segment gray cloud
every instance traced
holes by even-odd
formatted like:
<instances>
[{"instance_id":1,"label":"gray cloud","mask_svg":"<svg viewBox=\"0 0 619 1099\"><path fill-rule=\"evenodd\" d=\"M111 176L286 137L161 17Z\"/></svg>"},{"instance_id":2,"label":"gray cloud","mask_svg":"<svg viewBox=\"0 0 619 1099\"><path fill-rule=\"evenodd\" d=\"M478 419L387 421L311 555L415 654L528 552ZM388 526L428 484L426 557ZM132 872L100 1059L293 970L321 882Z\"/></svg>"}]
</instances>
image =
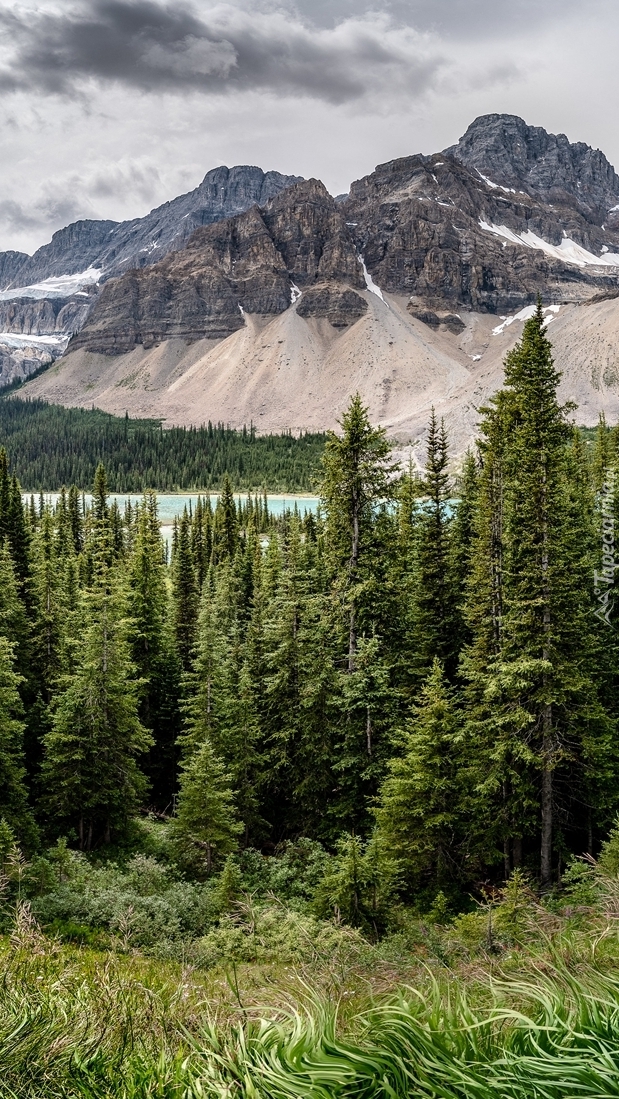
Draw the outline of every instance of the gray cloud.
<instances>
[{"instance_id":1,"label":"gray cloud","mask_svg":"<svg viewBox=\"0 0 619 1099\"><path fill-rule=\"evenodd\" d=\"M89 81L115 82L147 92L184 92L190 89L212 92L259 90L287 95L312 97L336 104L359 100L386 88L417 96L428 88L443 64L433 43L412 28L395 25L387 13L367 13L342 20L333 27L313 26L289 11L219 4L202 13L189 7L143 0L91 0L77 8L34 12L16 8L0 11L0 23L5 43L0 71L0 87L9 90L33 90L64 95L86 87Z\"/></svg>"},{"instance_id":2,"label":"gray cloud","mask_svg":"<svg viewBox=\"0 0 619 1099\"><path fill-rule=\"evenodd\" d=\"M365 12L374 12L378 7L403 25L413 26L422 31L432 31L447 39L493 38L498 31L521 31L529 27L532 34L558 19L562 19L582 9L582 0L546 0L541 4L536 0L379 0L315 0L291 0L296 10L316 25L334 26L340 21ZM609 7L609 0L588 0L587 9L589 17L595 17L595 11ZM247 6L254 0L247 0Z\"/></svg>"},{"instance_id":3,"label":"gray cloud","mask_svg":"<svg viewBox=\"0 0 619 1099\"><path fill-rule=\"evenodd\" d=\"M95 164L83 172L74 171L44 181L37 193L27 201L5 199L0 201L0 227L3 232L28 234L60 228L76 220L87 218L100 218L105 215L98 207L99 202L110 200L120 209L130 196L139 199L143 205L154 203L159 197L162 183L156 166L150 162L124 159L114 164Z\"/></svg>"}]
</instances>

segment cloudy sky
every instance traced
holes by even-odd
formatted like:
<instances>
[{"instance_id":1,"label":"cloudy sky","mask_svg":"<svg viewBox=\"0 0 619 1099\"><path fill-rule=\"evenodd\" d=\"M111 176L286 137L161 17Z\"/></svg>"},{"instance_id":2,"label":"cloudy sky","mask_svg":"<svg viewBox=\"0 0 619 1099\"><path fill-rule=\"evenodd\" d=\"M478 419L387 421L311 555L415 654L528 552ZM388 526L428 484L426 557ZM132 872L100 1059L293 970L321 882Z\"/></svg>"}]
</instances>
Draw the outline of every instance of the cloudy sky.
<instances>
[{"instance_id":1,"label":"cloudy sky","mask_svg":"<svg viewBox=\"0 0 619 1099\"><path fill-rule=\"evenodd\" d=\"M382 161L415 152L433 152L455 142L476 115L492 112L518 113L529 122L601 148L619 168L619 128L616 119L619 6L615 0L365 0L190 0L47 0L34 4L0 1L0 248L32 251L60 227L80 217L126 218L142 215L156 205L196 186L208 169L221 164L249 163L305 176L319 176L335 195Z\"/></svg>"}]
</instances>

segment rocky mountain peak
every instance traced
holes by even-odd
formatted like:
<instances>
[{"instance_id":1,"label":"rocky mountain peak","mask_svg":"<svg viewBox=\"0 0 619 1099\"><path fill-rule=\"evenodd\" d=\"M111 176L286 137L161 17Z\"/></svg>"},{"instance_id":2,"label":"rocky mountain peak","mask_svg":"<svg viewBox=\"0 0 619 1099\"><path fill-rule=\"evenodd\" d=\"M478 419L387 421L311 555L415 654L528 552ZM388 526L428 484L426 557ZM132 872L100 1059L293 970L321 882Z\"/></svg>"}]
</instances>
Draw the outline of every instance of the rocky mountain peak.
<instances>
[{"instance_id":1,"label":"rocky mountain peak","mask_svg":"<svg viewBox=\"0 0 619 1099\"><path fill-rule=\"evenodd\" d=\"M246 210L254 204L262 205L279 192L303 179L299 176L287 176L275 171L265 172L257 166L238 165L231 168L220 166L208 171L198 189L213 220L231 216Z\"/></svg>"},{"instance_id":2,"label":"rocky mountain peak","mask_svg":"<svg viewBox=\"0 0 619 1099\"><path fill-rule=\"evenodd\" d=\"M551 134L541 127L528 125L521 117L508 114L490 114L477 117L457 143L443 151L498 185L541 196L547 201L569 202L603 220L610 210L619 203L619 177L603 153L582 142L571 143L565 134Z\"/></svg>"}]
</instances>

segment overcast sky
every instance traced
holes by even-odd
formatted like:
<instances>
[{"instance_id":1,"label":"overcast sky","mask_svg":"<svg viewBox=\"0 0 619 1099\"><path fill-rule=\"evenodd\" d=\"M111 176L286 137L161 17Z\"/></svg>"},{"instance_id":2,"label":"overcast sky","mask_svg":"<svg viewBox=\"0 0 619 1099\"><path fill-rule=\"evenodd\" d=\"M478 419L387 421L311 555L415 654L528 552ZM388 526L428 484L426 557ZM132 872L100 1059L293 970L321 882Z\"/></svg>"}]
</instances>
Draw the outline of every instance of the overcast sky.
<instances>
[{"instance_id":1,"label":"overcast sky","mask_svg":"<svg viewBox=\"0 0 619 1099\"><path fill-rule=\"evenodd\" d=\"M351 181L371 171L378 162L413 153L437 151L456 141L476 115L493 112L518 113L530 123L598 147L619 167L619 127L617 120L619 5L616 0L327 0L238 0L223 2L168 0L45 0L35 5L0 2L0 248L32 251L60 227L81 217L122 219L142 215L156 205L196 186L210 167L243 163L321 179L334 194L347 191Z\"/></svg>"}]
</instances>

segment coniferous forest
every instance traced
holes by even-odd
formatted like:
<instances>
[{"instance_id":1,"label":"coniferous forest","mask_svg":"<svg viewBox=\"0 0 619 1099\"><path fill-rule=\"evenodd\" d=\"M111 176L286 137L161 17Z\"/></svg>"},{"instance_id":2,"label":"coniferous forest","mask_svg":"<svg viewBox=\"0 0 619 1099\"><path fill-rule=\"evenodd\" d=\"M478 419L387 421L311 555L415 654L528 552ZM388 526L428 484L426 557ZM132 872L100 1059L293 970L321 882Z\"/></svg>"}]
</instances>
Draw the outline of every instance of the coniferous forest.
<instances>
[{"instance_id":1,"label":"coniferous forest","mask_svg":"<svg viewBox=\"0 0 619 1099\"><path fill-rule=\"evenodd\" d=\"M219 489L224 475L231 477L237 490L268 488L272 491L299 492L310 490L326 436L312 433L272 435L257 435L254 424L237 432L224 424L165 428L160 421L120 418L96 409L69 408L11 395L0 398L0 442L11 455L12 467L25 491L56 492L63 484L90 490L98 463L104 463L110 493L133 493L152 488L164 492Z\"/></svg>"},{"instance_id":2,"label":"coniferous forest","mask_svg":"<svg viewBox=\"0 0 619 1099\"><path fill-rule=\"evenodd\" d=\"M13 452L0 458L0 838L5 924L16 950L44 957L48 984L61 967L58 950L82 950L78 981L91 1018L104 1011L87 951L109 951L126 965L179 963L200 973L245 963L309 965L325 996L339 984L358 1002L360 985L385 989L420 964L435 973L476 965L516 972L518 990L502 994L504 1033L481 992L478 1016L457 997L441 1008L436 975L419 1005L401 1000L338 1048L333 1017L243 1034L222 1045L212 1030L187 1062L178 1053L194 1023L196 987L165 1009L183 1037L175 1044L151 1005L148 1026L160 1045L148 1064L162 1091L139 1090L140 1059L130 1062L134 1091L95 1090L134 1048L99 1042L93 1063L71 1051L81 1090L60 1095L529 1095L541 1071L549 1074L545 1095L606 1095L603 1005L617 1012L619 985L606 970L618 961L613 920L619 894L619 646L613 615L614 549L619 431L601 422L590 447L557 399L558 381L540 307L506 361L504 388L481 410L477 445L454 468L446 426L431 415L425 470L399 469L384 430L372 425L357 395L323 448L319 514L271 516L260 495L238 505L226 476L215 509L205 497L176 526L170 564L166 562L153 492L123 514L111 500L108 467L98 464L88 510L76 486L63 491L56 506L23 505ZM135 1012L147 1011L130 982L155 979L121 966L106 994L117 1005L132 995ZM234 967L229 1018L250 1025ZM453 1050L442 1031L465 1027ZM61 1009L46 1001L50 1031ZM43 1039L52 1073L56 1045ZM502 1056L513 1066L490 1078ZM402 1066L416 1065L412 1083Z\"/></svg>"}]
</instances>

